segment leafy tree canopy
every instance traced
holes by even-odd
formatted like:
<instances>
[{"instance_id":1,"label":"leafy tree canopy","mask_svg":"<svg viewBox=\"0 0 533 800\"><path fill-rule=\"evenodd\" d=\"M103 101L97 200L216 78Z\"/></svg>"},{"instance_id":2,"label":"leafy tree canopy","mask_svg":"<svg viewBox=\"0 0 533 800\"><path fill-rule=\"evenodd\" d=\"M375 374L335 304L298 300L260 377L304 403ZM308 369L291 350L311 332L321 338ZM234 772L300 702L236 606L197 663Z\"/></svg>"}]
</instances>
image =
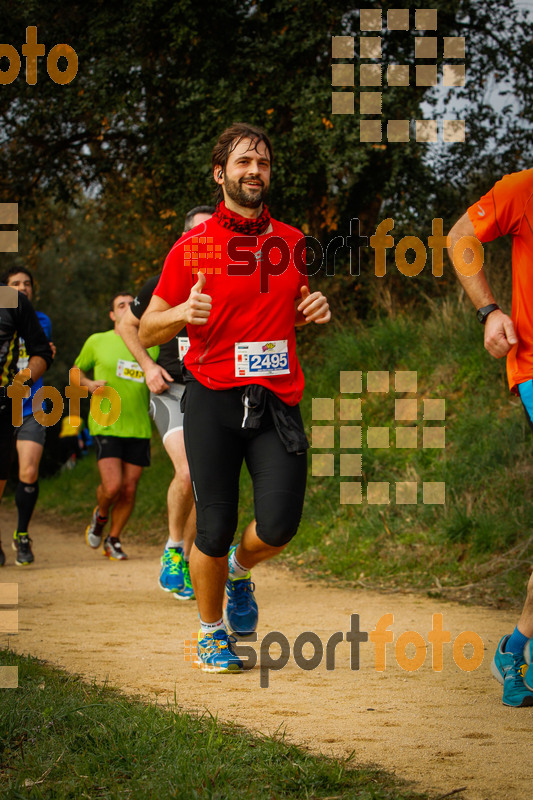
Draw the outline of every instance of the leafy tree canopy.
<instances>
[{"instance_id":1,"label":"leafy tree canopy","mask_svg":"<svg viewBox=\"0 0 533 800\"><path fill-rule=\"evenodd\" d=\"M185 0L93 0L69 3L23 0L14 5L1 0L2 40L20 51L29 25L37 26L38 38L47 48L64 41L77 51L80 71L71 83L59 86L46 75L46 58L39 58L37 84L27 85L23 66L17 80L0 87L0 200L20 203L22 256L32 262L44 283L57 281L61 270L44 273L43 250L60 229L71 236L74 216L90 230L75 241L91 248L91 229L110 257L99 260L90 255L95 282L112 291L126 271L140 278L153 272L180 231L184 214L191 206L211 201L210 151L220 131L235 120L246 120L264 126L272 137L276 155L272 195L269 204L273 213L323 240L339 232L348 235L350 218L359 217L369 234L380 217L392 214L407 231L429 233L432 216L457 217L469 200L505 172L525 166L531 156L532 26L510 0L437 0L438 30L416 35L466 36L466 87L447 92L468 124L466 143L429 148L416 142L365 144L359 142L358 67L359 8L336 0L326 3L307 0L207 0L201 4ZM356 115L331 114L331 36L355 36ZM442 103L442 94L424 86L390 87L383 85L383 119L422 118L422 104ZM381 9L384 21L388 8L411 8L411 31L382 31L384 63L409 64L414 76L414 8L428 5L387 0L362 6ZM508 103L494 108L488 91L497 80L508 93ZM351 295L349 303L362 312L373 301L367 289Z\"/></svg>"}]
</instances>

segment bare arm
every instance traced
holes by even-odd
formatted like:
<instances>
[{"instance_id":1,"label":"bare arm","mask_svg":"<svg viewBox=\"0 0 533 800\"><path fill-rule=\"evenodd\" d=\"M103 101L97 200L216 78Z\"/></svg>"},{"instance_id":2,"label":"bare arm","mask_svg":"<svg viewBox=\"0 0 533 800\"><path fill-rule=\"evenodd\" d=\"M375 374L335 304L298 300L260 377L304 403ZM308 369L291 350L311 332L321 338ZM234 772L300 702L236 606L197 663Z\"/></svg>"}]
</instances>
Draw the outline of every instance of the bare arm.
<instances>
[{"instance_id":1,"label":"bare arm","mask_svg":"<svg viewBox=\"0 0 533 800\"><path fill-rule=\"evenodd\" d=\"M455 246L462 237L468 236L476 238L473 225L467 212L455 223L450 232L450 245L448 249L449 256L456 271L456 275L468 296L477 309L495 303L494 297L487 281L483 267L475 275L464 275L455 263L453 255ZM512 319L500 309L493 312L486 318L484 336L484 346L493 357L500 358L506 355L513 345L517 343L517 339Z\"/></svg>"},{"instance_id":2,"label":"bare arm","mask_svg":"<svg viewBox=\"0 0 533 800\"><path fill-rule=\"evenodd\" d=\"M37 356L31 356L28 363L28 368L31 374L31 378L34 383L43 375L47 368L47 363L43 357Z\"/></svg>"},{"instance_id":3,"label":"bare arm","mask_svg":"<svg viewBox=\"0 0 533 800\"><path fill-rule=\"evenodd\" d=\"M140 320L139 337L140 343L146 347L167 342L174 336L186 325L203 325L207 323L211 309L211 296L202 293L202 289L205 284L205 275L199 271L197 283L192 287L188 300L184 303L174 307L169 305L166 301L153 294L150 304Z\"/></svg>"},{"instance_id":4,"label":"bare arm","mask_svg":"<svg viewBox=\"0 0 533 800\"><path fill-rule=\"evenodd\" d=\"M140 343L139 336L139 331L140 321L132 312L130 307L125 312L117 327L119 333L126 345L128 349L140 365L144 373L147 386L154 393L158 394L168 389L168 383L173 382L172 378L164 368L154 362L144 346Z\"/></svg>"},{"instance_id":5,"label":"bare arm","mask_svg":"<svg viewBox=\"0 0 533 800\"><path fill-rule=\"evenodd\" d=\"M86 386L91 394L97 389L106 385L106 381L100 380L91 380L83 370L76 368L79 369L79 386Z\"/></svg>"},{"instance_id":6,"label":"bare arm","mask_svg":"<svg viewBox=\"0 0 533 800\"><path fill-rule=\"evenodd\" d=\"M476 309L496 302L495 301L487 281L482 267L475 275L469 276L465 275L459 270L454 262L453 253L455 246L461 238L468 236L476 238L473 225L467 212L455 223L449 234L450 242L448 249L449 257L456 271L456 275Z\"/></svg>"}]
</instances>

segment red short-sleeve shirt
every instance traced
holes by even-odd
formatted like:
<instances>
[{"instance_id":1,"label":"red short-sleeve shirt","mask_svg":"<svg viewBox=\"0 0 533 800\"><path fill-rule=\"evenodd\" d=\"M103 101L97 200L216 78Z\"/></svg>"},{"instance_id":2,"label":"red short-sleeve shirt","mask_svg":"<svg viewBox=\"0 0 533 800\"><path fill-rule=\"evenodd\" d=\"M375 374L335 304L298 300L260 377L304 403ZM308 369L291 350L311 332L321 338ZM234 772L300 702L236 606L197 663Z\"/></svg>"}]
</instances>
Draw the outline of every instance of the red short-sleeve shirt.
<instances>
[{"instance_id":1,"label":"red short-sleeve shirt","mask_svg":"<svg viewBox=\"0 0 533 800\"><path fill-rule=\"evenodd\" d=\"M295 301L300 298L301 287L306 286L304 237L301 231L273 219L271 232L243 240L242 235L221 226L214 216L180 238L167 256L161 277L154 293L172 306L185 302L198 278L197 271L205 273L206 282L202 292L212 297L212 308L207 325L188 325L190 348L184 360L186 366L199 382L211 389L222 390L252 383L264 385L290 406L300 402L304 386L304 377L296 353L295 320ZM231 266L249 259L252 266ZM266 374L270 366L284 374ZM250 368L258 363L258 369L250 375Z\"/></svg>"}]
</instances>

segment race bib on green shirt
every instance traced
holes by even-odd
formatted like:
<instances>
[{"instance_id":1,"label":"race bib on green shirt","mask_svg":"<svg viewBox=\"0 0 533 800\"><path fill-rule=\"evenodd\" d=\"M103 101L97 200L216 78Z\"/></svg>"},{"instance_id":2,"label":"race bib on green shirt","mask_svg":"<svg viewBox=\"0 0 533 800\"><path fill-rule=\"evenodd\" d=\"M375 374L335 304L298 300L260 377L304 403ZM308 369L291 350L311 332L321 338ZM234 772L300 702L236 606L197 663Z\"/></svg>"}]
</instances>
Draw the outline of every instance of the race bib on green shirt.
<instances>
[{"instance_id":1,"label":"race bib on green shirt","mask_svg":"<svg viewBox=\"0 0 533 800\"><path fill-rule=\"evenodd\" d=\"M141 383L145 382L144 372L142 370L139 364L135 361L127 361L120 358L117 363L117 368L116 375L121 378Z\"/></svg>"}]
</instances>

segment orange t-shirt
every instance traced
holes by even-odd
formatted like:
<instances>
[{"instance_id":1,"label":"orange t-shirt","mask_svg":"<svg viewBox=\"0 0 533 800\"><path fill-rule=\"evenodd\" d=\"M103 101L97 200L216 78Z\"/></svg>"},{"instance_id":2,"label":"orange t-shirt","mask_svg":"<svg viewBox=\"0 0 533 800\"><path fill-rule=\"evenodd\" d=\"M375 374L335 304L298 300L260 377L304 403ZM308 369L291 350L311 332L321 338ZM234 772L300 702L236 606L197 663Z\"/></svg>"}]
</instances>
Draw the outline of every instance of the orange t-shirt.
<instances>
[{"instance_id":1,"label":"orange t-shirt","mask_svg":"<svg viewBox=\"0 0 533 800\"><path fill-rule=\"evenodd\" d=\"M497 182L490 191L468 209L468 214L478 239L484 244L509 233L512 237L512 308L511 315L519 341L507 354L507 373L510 390L517 393L517 385L533 378L533 168L508 175Z\"/></svg>"}]
</instances>

